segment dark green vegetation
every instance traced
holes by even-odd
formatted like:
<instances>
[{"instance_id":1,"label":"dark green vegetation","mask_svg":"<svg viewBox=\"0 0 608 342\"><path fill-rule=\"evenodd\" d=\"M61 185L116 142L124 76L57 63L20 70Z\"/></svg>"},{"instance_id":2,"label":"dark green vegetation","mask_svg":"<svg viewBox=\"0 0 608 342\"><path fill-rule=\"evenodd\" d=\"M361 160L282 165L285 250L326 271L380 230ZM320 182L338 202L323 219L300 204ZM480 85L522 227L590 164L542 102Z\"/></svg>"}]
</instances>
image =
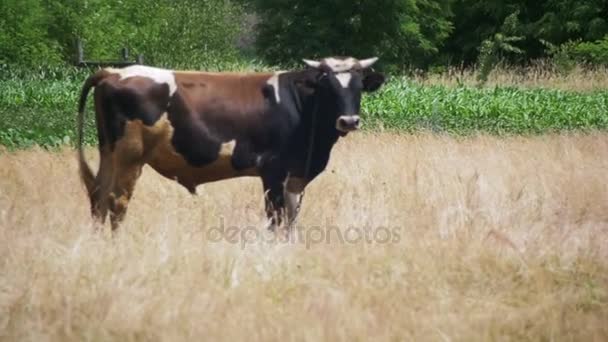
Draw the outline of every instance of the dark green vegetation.
<instances>
[{"instance_id":1,"label":"dark green vegetation","mask_svg":"<svg viewBox=\"0 0 608 342\"><path fill-rule=\"evenodd\" d=\"M579 93L545 89L491 88L430 86L418 84L404 78L394 77L378 93L364 97L362 109L367 130L381 128L411 132L425 130L458 134L468 134L479 132L498 134L532 134L556 131L608 129L608 92ZM36 144L49 147L75 142L76 105L82 84L87 75L86 71L62 68L54 70L39 71L26 74L13 73L10 77L0 80L0 144L12 148L28 147ZM91 95L87 112L86 143L96 143Z\"/></svg>"},{"instance_id":2,"label":"dark green vegetation","mask_svg":"<svg viewBox=\"0 0 608 342\"><path fill-rule=\"evenodd\" d=\"M380 67L397 73L413 68L440 68L449 65L474 65L481 54L488 53L512 63L525 63L533 59L550 56L555 47L567 45L562 55L580 62L608 64L608 1L602 0L357 0L310 1L304 0L4 0L0 4L0 64L36 65L68 63L74 59L76 37L84 41L86 55L91 58L115 58L123 45L130 47L133 55L143 53L147 63L158 66L195 68L211 57L232 61L242 58L263 58L270 64L292 64L301 59L340 54L365 58L373 54L381 57Z\"/></svg>"},{"instance_id":3,"label":"dark green vegetation","mask_svg":"<svg viewBox=\"0 0 608 342\"><path fill-rule=\"evenodd\" d=\"M0 4L0 64L32 66L69 63L75 59L77 37L84 41L85 57L92 59L117 59L120 49L125 46L130 48L133 56L144 53L146 63L154 65L176 66L181 65L193 66L212 56L220 56L227 60L235 60L237 51L234 44L240 28L239 21L242 16L242 8L224 0L86 0L3 0Z\"/></svg>"},{"instance_id":4,"label":"dark green vegetation","mask_svg":"<svg viewBox=\"0 0 608 342\"><path fill-rule=\"evenodd\" d=\"M377 54L383 57L384 66L393 70L462 64L471 65L477 61L483 42L496 40L498 35L517 38L514 46L521 53L513 53L514 49L506 45L497 44L494 53L501 58L507 58L513 62L524 62L535 58L546 57L548 52L543 40L558 46L569 41L599 41L608 34L608 2L604 0L549 0L543 1L505 0L341 0L321 2L311 2L307 0L241 0L252 4L262 18L259 27L258 53L273 62L289 61L304 55L349 54L353 51L360 55ZM577 49L573 46L577 53L572 53L571 57L583 62L592 58L586 49ZM513 17L512 24L506 30L504 23L509 16ZM602 51L608 51L608 45L605 41L602 46ZM602 59L603 63L608 64L608 59Z\"/></svg>"},{"instance_id":5,"label":"dark green vegetation","mask_svg":"<svg viewBox=\"0 0 608 342\"><path fill-rule=\"evenodd\" d=\"M268 0L254 0L242 2L253 3L253 8L259 13L261 18L258 28L257 52L272 64L296 60L302 56L352 55L357 56L382 56L381 63L399 68L411 65L423 65L424 61L437 54L441 46L453 29L449 17L451 0L362 0L356 1L348 0L326 1L290 0L286 1Z\"/></svg>"}]
</instances>

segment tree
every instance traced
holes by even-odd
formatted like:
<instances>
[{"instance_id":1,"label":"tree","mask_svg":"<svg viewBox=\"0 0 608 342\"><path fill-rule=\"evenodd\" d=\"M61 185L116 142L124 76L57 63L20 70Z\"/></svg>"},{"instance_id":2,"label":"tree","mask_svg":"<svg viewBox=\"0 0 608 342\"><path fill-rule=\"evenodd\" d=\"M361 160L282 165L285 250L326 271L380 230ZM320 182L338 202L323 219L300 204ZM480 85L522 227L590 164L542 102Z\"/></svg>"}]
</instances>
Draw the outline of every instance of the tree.
<instances>
[{"instance_id":1,"label":"tree","mask_svg":"<svg viewBox=\"0 0 608 342\"><path fill-rule=\"evenodd\" d=\"M454 15L454 32L447 40L442 53L456 62L462 62L470 64L477 60L481 43L486 39L490 39L501 30L501 25L508 16L516 12L518 22L516 35L524 37L518 46L525 52L518 57L523 61L547 55L546 46L541 43L542 39L558 46L570 40L583 40L587 41L598 40L608 33L608 0L549 0L545 1L525 0L452 0L452 8Z\"/></svg>"},{"instance_id":2,"label":"tree","mask_svg":"<svg viewBox=\"0 0 608 342\"><path fill-rule=\"evenodd\" d=\"M580 38L586 41L591 41L601 39L604 35L608 34L608 2L604 0L547 0L544 13L540 19L534 23L536 34L540 37L554 43L559 43Z\"/></svg>"},{"instance_id":3,"label":"tree","mask_svg":"<svg viewBox=\"0 0 608 342\"><path fill-rule=\"evenodd\" d=\"M259 16L256 43L258 54L272 63L298 62L302 57L313 58L334 55L347 55L363 58L374 55L380 56L383 63L392 65L397 68L428 65L451 30L449 0L343 0L321 1L299 0L251 0L243 2L250 4Z\"/></svg>"},{"instance_id":4,"label":"tree","mask_svg":"<svg viewBox=\"0 0 608 342\"><path fill-rule=\"evenodd\" d=\"M72 61L75 54L75 42L78 37L84 41L86 57L98 59L116 59L121 47L129 47L133 53L144 53L147 63L168 66L197 67L212 60L235 58L236 52L235 41L240 27L233 22L239 22L242 12L241 7L228 0L86 0L2 0L0 4L0 63L25 65L58 64Z\"/></svg>"},{"instance_id":5,"label":"tree","mask_svg":"<svg viewBox=\"0 0 608 342\"><path fill-rule=\"evenodd\" d=\"M504 59L506 55L520 55L525 52L515 45L523 40L524 37L514 35L518 30L518 22L517 18L520 13L516 11L505 19L500 32L493 35L493 37L487 39L482 42L480 47L478 65L480 69L478 76L479 85L482 85L486 83L491 72L500 60Z\"/></svg>"},{"instance_id":6,"label":"tree","mask_svg":"<svg viewBox=\"0 0 608 342\"><path fill-rule=\"evenodd\" d=\"M47 14L43 5L42 0L4 0L0 2L0 63L13 63L17 62L26 65L31 65L48 62L52 63L61 61L60 46L50 36L46 28L53 19Z\"/></svg>"}]
</instances>

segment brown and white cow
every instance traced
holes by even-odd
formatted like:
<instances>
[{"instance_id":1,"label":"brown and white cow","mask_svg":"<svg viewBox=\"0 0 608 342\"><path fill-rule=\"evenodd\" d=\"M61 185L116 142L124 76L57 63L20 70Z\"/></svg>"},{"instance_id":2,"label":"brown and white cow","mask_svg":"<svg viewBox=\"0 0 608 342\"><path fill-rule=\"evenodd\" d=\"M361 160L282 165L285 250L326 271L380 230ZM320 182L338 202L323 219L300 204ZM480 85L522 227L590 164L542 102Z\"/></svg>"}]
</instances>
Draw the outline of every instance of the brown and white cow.
<instances>
[{"instance_id":1,"label":"brown and white cow","mask_svg":"<svg viewBox=\"0 0 608 342\"><path fill-rule=\"evenodd\" d=\"M369 68L378 58L362 59L332 57L317 61L303 60L309 67L300 71L269 73L215 73L168 70L136 65L121 69L103 69L89 77L84 84L79 103L79 152L80 174L88 191L93 217L103 223L109 211L113 230L124 217L137 180L144 164L148 164L163 176L173 179L193 193L199 184L243 176L260 176L266 196L266 211L272 228L285 223L289 225L296 219L299 199L304 189L327 165L332 148L338 138L360 127L360 100L363 91L375 91L382 85L385 77ZM87 97L91 87L95 87L94 97L100 156L99 172L95 176L84 158L82 144L84 111Z\"/></svg>"}]
</instances>

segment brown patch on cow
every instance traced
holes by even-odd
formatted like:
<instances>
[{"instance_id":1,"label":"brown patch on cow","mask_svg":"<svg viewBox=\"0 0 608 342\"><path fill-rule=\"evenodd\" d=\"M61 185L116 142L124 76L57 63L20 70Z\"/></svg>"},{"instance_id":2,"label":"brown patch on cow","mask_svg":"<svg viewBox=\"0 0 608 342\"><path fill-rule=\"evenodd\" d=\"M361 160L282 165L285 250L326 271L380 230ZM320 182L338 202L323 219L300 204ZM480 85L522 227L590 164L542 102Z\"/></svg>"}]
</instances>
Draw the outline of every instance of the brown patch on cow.
<instances>
[{"instance_id":1,"label":"brown patch on cow","mask_svg":"<svg viewBox=\"0 0 608 342\"><path fill-rule=\"evenodd\" d=\"M196 113L220 112L227 117L235 114L246 113L254 113L262 110L264 103L264 99L262 92L268 79L273 76L273 73L213 73L176 71L174 74L177 81L181 83L186 83L195 82L199 84L204 84L207 86L196 87L190 88L186 91L182 93L189 105L193 106ZM221 106L221 110L216 110L218 105Z\"/></svg>"},{"instance_id":2,"label":"brown patch on cow","mask_svg":"<svg viewBox=\"0 0 608 342\"><path fill-rule=\"evenodd\" d=\"M191 193L195 193L196 186L203 183L243 176L253 176L257 175L257 171L253 168L240 171L235 170L232 166L231 158L234 148L234 142L230 142L222 145L217 159L210 164L200 167L195 167L189 164L183 156L175 151L171 141L174 132L173 128L165 113L156 123L151 129L155 141L155 145L147 161L152 168L167 178L174 179L179 183L188 189Z\"/></svg>"},{"instance_id":3,"label":"brown patch on cow","mask_svg":"<svg viewBox=\"0 0 608 342\"><path fill-rule=\"evenodd\" d=\"M181 86L187 88L191 88L195 87L196 84L191 82L185 82L181 83Z\"/></svg>"},{"instance_id":4,"label":"brown patch on cow","mask_svg":"<svg viewBox=\"0 0 608 342\"><path fill-rule=\"evenodd\" d=\"M116 141L112 150L108 144L101 146L100 151L101 158L99 170L96 180L96 189L93 200L92 207L94 214L103 224L109 208L112 228L116 229L124 217L137 180L141 174L141 170L145 162L146 143L144 127L140 120L126 122L124 130L124 136Z\"/></svg>"},{"instance_id":5,"label":"brown patch on cow","mask_svg":"<svg viewBox=\"0 0 608 342\"><path fill-rule=\"evenodd\" d=\"M126 122L124 136L116 142L114 151L112 152L113 178L113 183L112 190L109 197L110 215L111 222L113 230L117 228L119 224L124 218L138 178L141 174L142 168L145 162L145 156L147 148L147 127L139 120Z\"/></svg>"}]
</instances>

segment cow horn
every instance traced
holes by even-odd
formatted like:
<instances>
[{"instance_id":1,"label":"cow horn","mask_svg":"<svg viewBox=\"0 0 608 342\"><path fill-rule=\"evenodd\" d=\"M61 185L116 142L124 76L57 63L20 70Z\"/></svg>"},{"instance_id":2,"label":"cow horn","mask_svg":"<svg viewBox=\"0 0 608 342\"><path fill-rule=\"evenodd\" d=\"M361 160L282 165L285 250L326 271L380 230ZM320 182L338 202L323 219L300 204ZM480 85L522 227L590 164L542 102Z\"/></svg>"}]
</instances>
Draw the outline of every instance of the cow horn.
<instances>
[{"instance_id":1,"label":"cow horn","mask_svg":"<svg viewBox=\"0 0 608 342\"><path fill-rule=\"evenodd\" d=\"M374 58L370 58L362 60L359 61L360 67L364 69L369 67L373 65L378 59L378 57L372 57Z\"/></svg>"},{"instance_id":2,"label":"cow horn","mask_svg":"<svg viewBox=\"0 0 608 342\"><path fill-rule=\"evenodd\" d=\"M321 64L321 62L312 60L303 59L304 63L305 63L309 66L313 68L319 68Z\"/></svg>"}]
</instances>

